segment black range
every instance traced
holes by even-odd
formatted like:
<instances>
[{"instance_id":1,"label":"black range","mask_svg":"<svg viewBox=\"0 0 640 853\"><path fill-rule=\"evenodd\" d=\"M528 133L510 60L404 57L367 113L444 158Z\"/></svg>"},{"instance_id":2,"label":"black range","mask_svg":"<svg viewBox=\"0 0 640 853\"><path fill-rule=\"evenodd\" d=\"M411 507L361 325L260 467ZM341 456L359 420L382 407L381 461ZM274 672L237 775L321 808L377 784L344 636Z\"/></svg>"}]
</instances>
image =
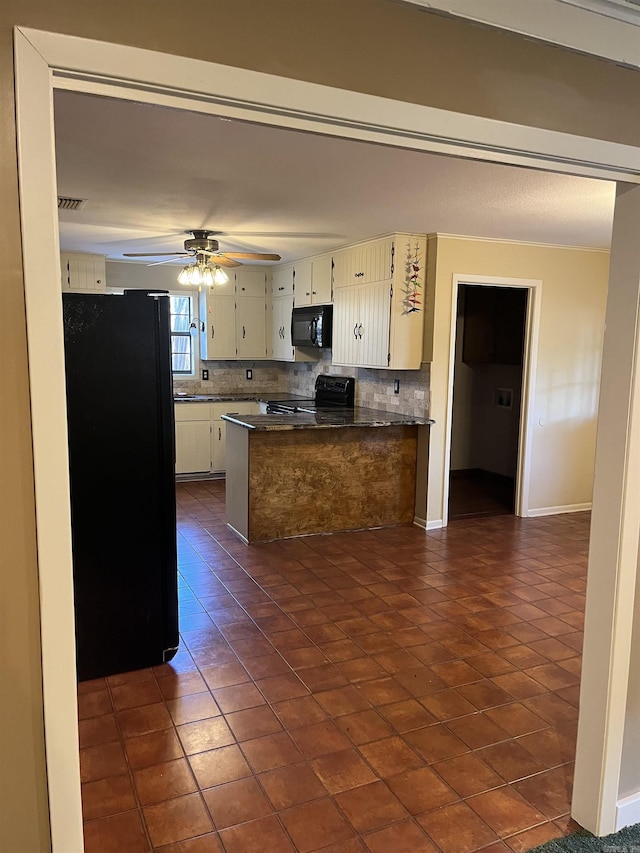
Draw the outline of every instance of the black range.
<instances>
[{"instance_id":1,"label":"black range","mask_svg":"<svg viewBox=\"0 0 640 853\"><path fill-rule=\"evenodd\" d=\"M314 414L320 409L353 408L355 396L355 381L354 377L336 376L321 374L316 378L315 387L315 398L309 398L273 400L267 401L267 414L280 414L303 413Z\"/></svg>"}]
</instances>

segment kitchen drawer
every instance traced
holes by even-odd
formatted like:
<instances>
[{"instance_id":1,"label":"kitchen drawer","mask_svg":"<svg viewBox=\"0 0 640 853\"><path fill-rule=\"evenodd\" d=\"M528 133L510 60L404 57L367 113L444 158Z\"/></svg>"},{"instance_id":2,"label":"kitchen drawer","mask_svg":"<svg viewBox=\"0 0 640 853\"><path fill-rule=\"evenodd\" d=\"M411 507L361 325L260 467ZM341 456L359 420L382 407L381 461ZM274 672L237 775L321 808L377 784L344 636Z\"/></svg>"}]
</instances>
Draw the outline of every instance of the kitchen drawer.
<instances>
[{"instance_id":1,"label":"kitchen drawer","mask_svg":"<svg viewBox=\"0 0 640 853\"><path fill-rule=\"evenodd\" d=\"M179 403L174 406L176 422L189 421L209 421L211 418L211 413L212 405L204 403Z\"/></svg>"},{"instance_id":2,"label":"kitchen drawer","mask_svg":"<svg viewBox=\"0 0 640 853\"><path fill-rule=\"evenodd\" d=\"M259 410L259 404L255 401L239 401L237 402L227 402L215 403L211 405L212 413L212 420L220 419L223 414L257 414Z\"/></svg>"}]
</instances>

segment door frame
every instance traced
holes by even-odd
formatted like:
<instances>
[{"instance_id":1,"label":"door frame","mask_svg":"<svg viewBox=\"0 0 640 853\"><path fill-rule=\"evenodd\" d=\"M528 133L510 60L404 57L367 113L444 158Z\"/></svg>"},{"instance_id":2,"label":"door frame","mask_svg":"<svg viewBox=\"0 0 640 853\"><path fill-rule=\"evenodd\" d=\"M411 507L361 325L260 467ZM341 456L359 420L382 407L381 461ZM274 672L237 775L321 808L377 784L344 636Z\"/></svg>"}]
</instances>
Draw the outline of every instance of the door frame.
<instances>
[{"instance_id":1,"label":"door frame","mask_svg":"<svg viewBox=\"0 0 640 853\"><path fill-rule=\"evenodd\" d=\"M443 527L448 524L453 416L453 402L457 329L457 310L459 289L461 285L520 288L528 291L522 376L522 389L519 428L517 468L515 486L515 505L514 512L516 516L527 517L529 513L529 498L535 403L535 381L537 365L542 285L542 280L496 277L483 275L453 274L452 279L449 358L446 408L444 473L443 480Z\"/></svg>"},{"instance_id":2,"label":"door frame","mask_svg":"<svg viewBox=\"0 0 640 853\"><path fill-rule=\"evenodd\" d=\"M276 126L407 148L576 175L640 184L640 150L636 147L438 109L145 49L21 27L14 28L14 48L18 170L34 470L45 742L52 845L54 851L83 850L79 765L67 435L62 318L60 291L53 113L53 87L212 114Z\"/></svg>"}]
</instances>

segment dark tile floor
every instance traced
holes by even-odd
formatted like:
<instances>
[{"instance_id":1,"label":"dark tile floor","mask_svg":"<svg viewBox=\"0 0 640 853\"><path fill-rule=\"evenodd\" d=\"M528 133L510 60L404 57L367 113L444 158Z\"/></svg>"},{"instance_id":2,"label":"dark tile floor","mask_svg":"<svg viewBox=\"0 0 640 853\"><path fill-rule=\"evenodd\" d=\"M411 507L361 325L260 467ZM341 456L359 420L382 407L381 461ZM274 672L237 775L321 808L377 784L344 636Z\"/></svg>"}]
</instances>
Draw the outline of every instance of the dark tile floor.
<instances>
[{"instance_id":1,"label":"dark tile floor","mask_svg":"<svg viewBox=\"0 0 640 853\"><path fill-rule=\"evenodd\" d=\"M181 649L172 664L80 684L79 695L81 766L87 853L135 853L159 849L167 853L311 853L456 853L522 851L576 828L568 816L575 744L588 532L587 514L523 520L510 516L461 521L429 534L409 526L357 533L312 537L247 548L229 532L224 523L224 481L178 485Z\"/></svg>"}]
</instances>

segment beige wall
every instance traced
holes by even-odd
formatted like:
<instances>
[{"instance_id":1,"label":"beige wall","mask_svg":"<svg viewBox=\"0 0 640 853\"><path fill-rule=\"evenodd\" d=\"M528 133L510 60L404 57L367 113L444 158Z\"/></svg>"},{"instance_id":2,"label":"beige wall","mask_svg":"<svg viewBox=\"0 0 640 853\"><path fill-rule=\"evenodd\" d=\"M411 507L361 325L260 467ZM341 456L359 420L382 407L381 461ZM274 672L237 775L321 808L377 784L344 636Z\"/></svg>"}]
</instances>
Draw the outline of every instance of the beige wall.
<instances>
[{"instance_id":1,"label":"beige wall","mask_svg":"<svg viewBox=\"0 0 640 853\"><path fill-rule=\"evenodd\" d=\"M442 519L442 479L445 455L446 406L449 372L452 277L456 274L468 275L470 281L483 276L543 280L538 358L534 391L535 422L531 455L533 463L529 501L530 509L570 506L591 501L599 378L608 270L608 253L602 252L438 236L436 252L433 361L431 375L431 416L437 422L431 429L428 520Z\"/></svg>"},{"instance_id":2,"label":"beige wall","mask_svg":"<svg viewBox=\"0 0 640 853\"><path fill-rule=\"evenodd\" d=\"M28 853L46 851L48 831L43 743L36 556L28 378L17 184L13 90L12 27L18 25L104 40L239 66L433 106L634 144L640 143L640 117L636 111L639 74L605 62L434 15L387 0L268 0L211 0L206 7L206 20L211 22L211 38L194 38L194 23L181 0L160 0L152 5L142 0L114 4L113 0L3 0L0 24L0 196L4 202L0 216L2 351L2 417L0 427L2 501L0 517L2 614L2 672L12 688L0 690L2 813L0 848Z\"/></svg>"},{"instance_id":3,"label":"beige wall","mask_svg":"<svg viewBox=\"0 0 640 853\"><path fill-rule=\"evenodd\" d=\"M635 604L636 602L632 632L629 679L623 745L623 752L618 799L638 793L640 787L640 671L640 548L638 554L638 569L636 577Z\"/></svg>"}]
</instances>

